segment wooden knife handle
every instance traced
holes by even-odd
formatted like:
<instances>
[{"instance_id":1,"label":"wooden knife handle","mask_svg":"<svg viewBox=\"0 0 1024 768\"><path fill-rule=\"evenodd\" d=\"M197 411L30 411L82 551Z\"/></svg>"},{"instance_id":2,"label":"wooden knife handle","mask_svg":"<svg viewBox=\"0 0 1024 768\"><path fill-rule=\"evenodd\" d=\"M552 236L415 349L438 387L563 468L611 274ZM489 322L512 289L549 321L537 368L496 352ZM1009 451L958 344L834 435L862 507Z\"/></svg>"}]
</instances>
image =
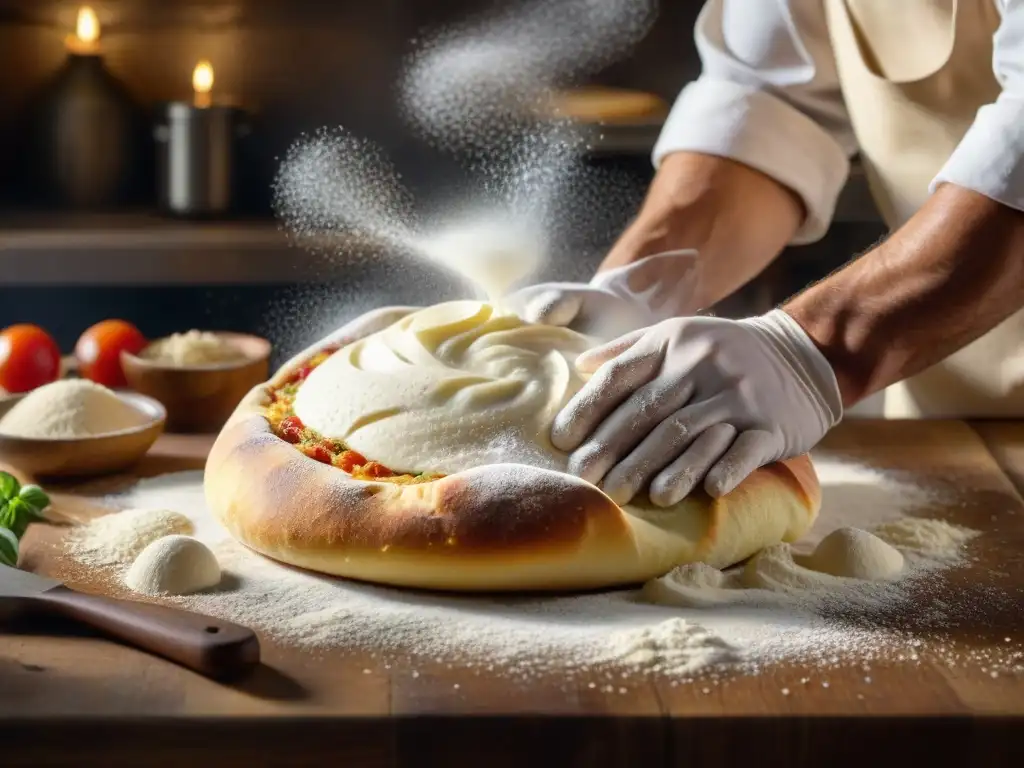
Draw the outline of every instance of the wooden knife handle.
<instances>
[{"instance_id":1,"label":"wooden knife handle","mask_svg":"<svg viewBox=\"0 0 1024 768\"><path fill-rule=\"evenodd\" d=\"M259 639L251 629L215 618L169 607L78 592L60 585L35 597L36 606L51 614L77 621L116 639L180 664L210 678L226 680L242 675L260 663Z\"/></svg>"}]
</instances>

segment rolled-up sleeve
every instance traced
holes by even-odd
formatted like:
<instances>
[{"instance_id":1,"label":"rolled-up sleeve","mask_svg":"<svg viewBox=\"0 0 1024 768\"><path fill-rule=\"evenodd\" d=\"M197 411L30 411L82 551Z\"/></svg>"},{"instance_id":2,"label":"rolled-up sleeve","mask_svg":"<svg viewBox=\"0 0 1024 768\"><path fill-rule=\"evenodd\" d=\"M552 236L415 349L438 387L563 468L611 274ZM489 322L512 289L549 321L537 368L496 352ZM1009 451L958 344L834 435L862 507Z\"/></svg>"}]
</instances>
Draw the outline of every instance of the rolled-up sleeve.
<instances>
[{"instance_id":1,"label":"rolled-up sleeve","mask_svg":"<svg viewBox=\"0 0 1024 768\"><path fill-rule=\"evenodd\" d=\"M980 108L971 126L949 159L931 183L932 191L944 182L970 189L1017 210L1024 211L1024 0L1002 0L1002 20L994 38L993 70L1003 90L995 101Z\"/></svg>"},{"instance_id":2,"label":"rolled-up sleeve","mask_svg":"<svg viewBox=\"0 0 1024 768\"><path fill-rule=\"evenodd\" d=\"M849 175L849 158L856 153L856 142L842 97L821 0L708 0L697 19L695 37L702 64L702 75L682 91L672 109L653 151L656 167L669 154L683 150L731 158L767 174L796 193L803 201L807 215L793 243L813 242L823 236L831 222L837 199Z\"/></svg>"}]
</instances>

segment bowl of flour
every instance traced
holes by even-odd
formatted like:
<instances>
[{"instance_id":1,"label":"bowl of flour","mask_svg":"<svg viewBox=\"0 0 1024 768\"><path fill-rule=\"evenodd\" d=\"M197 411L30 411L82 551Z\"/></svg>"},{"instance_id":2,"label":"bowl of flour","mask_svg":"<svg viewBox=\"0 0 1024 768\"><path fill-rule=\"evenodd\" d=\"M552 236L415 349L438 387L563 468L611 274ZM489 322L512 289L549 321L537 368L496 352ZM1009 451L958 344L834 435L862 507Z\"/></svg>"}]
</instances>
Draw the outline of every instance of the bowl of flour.
<instances>
[{"instance_id":1,"label":"bowl of flour","mask_svg":"<svg viewBox=\"0 0 1024 768\"><path fill-rule=\"evenodd\" d=\"M43 478L93 476L121 471L138 461L149 449L163 431L166 419L166 410L158 401L142 394L112 390L84 379L62 379L22 395L9 396L0 401L0 461L32 477Z\"/></svg>"}]
</instances>

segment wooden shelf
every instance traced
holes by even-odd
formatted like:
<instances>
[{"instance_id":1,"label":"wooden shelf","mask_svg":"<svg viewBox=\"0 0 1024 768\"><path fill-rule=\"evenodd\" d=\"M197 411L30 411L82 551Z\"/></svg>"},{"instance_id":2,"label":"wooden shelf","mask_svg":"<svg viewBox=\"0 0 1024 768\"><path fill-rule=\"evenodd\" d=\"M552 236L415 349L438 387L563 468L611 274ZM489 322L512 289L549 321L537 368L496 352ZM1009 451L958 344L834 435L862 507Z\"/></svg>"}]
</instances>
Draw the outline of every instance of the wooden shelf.
<instances>
[{"instance_id":1,"label":"wooden shelf","mask_svg":"<svg viewBox=\"0 0 1024 768\"><path fill-rule=\"evenodd\" d=\"M146 213L102 214L0 213L0 280L5 286L56 285L243 285L317 282L340 278L349 259L331 260L294 245L271 218L240 221L192 221L172 219ZM836 206L836 223L881 224L860 165L855 160L848 182ZM334 246L357 259L370 255L367 248L353 244Z\"/></svg>"},{"instance_id":2,"label":"wooden shelf","mask_svg":"<svg viewBox=\"0 0 1024 768\"><path fill-rule=\"evenodd\" d=\"M151 214L109 214L56 216L52 214L0 215L0 264L4 285L175 285L258 284L322 280L334 271L328 261L292 244L273 220L198 222L167 219Z\"/></svg>"}]
</instances>

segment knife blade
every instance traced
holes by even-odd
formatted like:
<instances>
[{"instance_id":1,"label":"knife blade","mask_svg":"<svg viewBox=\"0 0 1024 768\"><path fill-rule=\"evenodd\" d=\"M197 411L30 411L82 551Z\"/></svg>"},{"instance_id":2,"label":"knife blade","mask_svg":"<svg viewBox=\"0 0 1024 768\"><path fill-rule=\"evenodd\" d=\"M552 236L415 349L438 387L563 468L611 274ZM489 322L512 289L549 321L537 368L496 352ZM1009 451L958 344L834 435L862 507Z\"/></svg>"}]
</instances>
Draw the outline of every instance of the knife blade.
<instances>
[{"instance_id":1,"label":"knife blade","mask_svg":"<svg viewBox=\"0 0 1024 768\"><path fill-rule=\"evenodd\" d=\"M111 638L172 661L213 679L228 680L244 674L259 664L260 650L257 636L251 629L219 619L171 607L114 598L72 590L57 580L0 564L0 616L15 615L59 617L91 628Z\"/></svg>"}]
</instances>

